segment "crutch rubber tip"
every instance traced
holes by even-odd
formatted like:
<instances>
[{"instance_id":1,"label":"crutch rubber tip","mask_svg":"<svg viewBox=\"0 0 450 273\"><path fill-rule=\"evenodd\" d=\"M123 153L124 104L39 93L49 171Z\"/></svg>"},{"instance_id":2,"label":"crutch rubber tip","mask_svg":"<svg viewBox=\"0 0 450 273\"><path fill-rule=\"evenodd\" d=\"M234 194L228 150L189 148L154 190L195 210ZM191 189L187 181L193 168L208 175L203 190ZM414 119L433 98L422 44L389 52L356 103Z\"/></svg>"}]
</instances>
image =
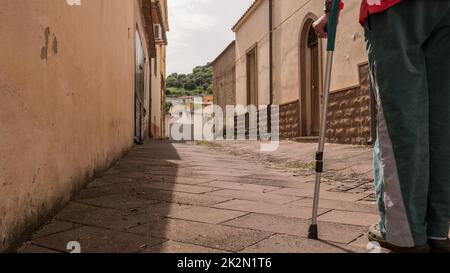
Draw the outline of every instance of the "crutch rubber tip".
<instances>
[{"instance_id":1,"label":"crutch rubber tip","mask_svg":"<svg viewBox=\"0 0 450 273\"><path fill-rule=\"evenodd\" d=\"M309 233L308 237L309 239L318 240L318 225L311 225L309 229Z\"/></svg>"}]
</instances>

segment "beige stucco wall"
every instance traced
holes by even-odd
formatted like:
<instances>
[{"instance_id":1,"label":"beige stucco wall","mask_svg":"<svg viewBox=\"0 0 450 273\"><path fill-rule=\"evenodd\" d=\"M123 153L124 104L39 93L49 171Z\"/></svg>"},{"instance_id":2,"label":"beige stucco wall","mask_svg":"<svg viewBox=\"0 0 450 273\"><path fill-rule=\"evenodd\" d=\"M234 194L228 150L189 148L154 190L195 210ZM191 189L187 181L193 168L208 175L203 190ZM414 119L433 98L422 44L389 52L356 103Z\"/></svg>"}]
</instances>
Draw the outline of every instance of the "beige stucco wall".
<instances>
[{"instance_id":1,"label":"beige stucco wall","mask_svg":"<svg viewBox=\"0 0 450 273\"><path fill-rule=\"evenodd\" d=\"M258 95L259 105L268 105L270 100L269 95L270 82L269 79L269 41L268 28L269 30L268 10L269 6L267 1L265 1L257 7L257 8L244 24L236 30L236 105L247 105L247 95L246 91L247 87L247 77L246 54L253 46L257 46L258 80Z\"/></svg>"},{"instance_id":2,"label":"beige stucco wall","mask_svg":"<svg viewBox=\"0 0 450 273\"><path fill-rule=\"evenodd\" d=\"M273 35L274 43L273 47L274 53L273 65L274 81L274 104L281 104L291 102L299 99L300 89L300 36L302 25L306 16L311 15L318 17L323 14L323 1L291 0L274 0L273 21L274 28ZM268 103L269 89L269 43L268 20L269 16L268 7L269 0L263 0L262 4L236 32L237 57L238 61L236 65L237 77L236 90L238 103L246 101L246 74L245 51L258 41L259 83L260 104ZM367 61L365 49L363 30L358 22L360 1L345 1L345 9L342 13L338 33L331 89L338 90L359 84L358 73L358 64ZM322 50L322 69L325 70L326 48L326 40L321 42Z\"/></svg>"},{"instance_id":3,"label":"beige stucco wall","mask_svg":"<svg viewBox=\"0 0 450 273\"><path fill-rule=\"evenodd\" d=\"M236 47L235 42L232 42L221 54L212 64L213 68L213 89L214 105L220 106L224 113L223 118L223 122L227 121L226 120L226 107L236 105L236 71L235 67Z\"/></svg>"},{"instance_id":4,"label":"beige stucco wall","mask_svg":"<svg viewBox=\"0 0 450 273\"><path fill-rule=\"evenodd\" d=\"M323 13L323 1L274 0L274 27L276 27L274 34L274 100L276 104L281 104L293 101L299 99L300 87L300 35L304 21L307 16L320 17ZM345 1L346 6L340 17L340 25L338 31L334 64L332 78L331 90L338 90L359 84L358 71L358 64L367 61L362 28L358 23L359 13L359 1ZM326 54L326 39L321 42L322 50L321 62L323 71L325 70ZM290 15L297 11L293 16Z\"/></svg>"},{"instance_id":5,"label":"beige stucco wall","mask_svg":"<svg viewBox=\"0 0 450 273\"><path fill-rule=\"evenodd\" d=\"M140 23L137 16L139 11L134 1L112 0L96 0L82 1L82 6L68 6L65 0L17 0L2 2L0 13L0 103L0 193L0 251L7 249L22 235L33 228L56 208L68 201L74 191L80 188L99 171L103 170L133 145L134 123L134 56L135 26ZM44 33L48 26L50 32Z\"/></svg>"}]
</instances>

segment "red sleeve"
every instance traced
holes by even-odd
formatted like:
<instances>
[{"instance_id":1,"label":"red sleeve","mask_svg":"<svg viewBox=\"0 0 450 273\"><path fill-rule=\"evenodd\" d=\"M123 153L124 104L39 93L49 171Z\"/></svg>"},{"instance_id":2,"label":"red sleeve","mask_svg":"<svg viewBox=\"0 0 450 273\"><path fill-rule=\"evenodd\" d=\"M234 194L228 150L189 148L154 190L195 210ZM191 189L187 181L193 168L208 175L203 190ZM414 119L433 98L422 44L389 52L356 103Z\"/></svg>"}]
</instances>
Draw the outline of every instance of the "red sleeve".
<instances>
[{"instance_id":1,"label":"red sleeve","mask_svg":"<svg viewBox=\"0 0 450 273\"><path fill-rule=\"evenodd\" d=\"M365 21L366 19L369 15L369 13L367 1L362 1L360 13L360 20L359 18L360 24L364 26Z\"/></svg>"}]
</instances>

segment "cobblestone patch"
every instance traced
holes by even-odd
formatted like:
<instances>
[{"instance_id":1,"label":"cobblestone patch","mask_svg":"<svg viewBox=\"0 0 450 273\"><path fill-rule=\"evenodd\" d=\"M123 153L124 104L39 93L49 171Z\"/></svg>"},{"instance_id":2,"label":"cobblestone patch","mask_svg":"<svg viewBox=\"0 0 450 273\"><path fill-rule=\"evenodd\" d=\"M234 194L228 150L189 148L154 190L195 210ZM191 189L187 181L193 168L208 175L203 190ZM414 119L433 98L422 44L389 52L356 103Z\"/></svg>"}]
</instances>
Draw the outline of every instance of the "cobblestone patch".
<instances>
[{"instance_id":1,"label":"cobblestone patch","mask_svg":"<svg viewBox=\"0 0 450 273\"><path fill-rule=\"evenodd\" d=\"M276 153L262 153L257 150L246 147L243 142L211 142L206 144L209 148L222 152L226 152L239 157L248 161L263 163L267 168L270 168L288 173L293 177L300 177L308 179L313 182L315 178L315 163L311 155L311 161L304 160L304 156L299 159L292 159L292 156L286 156L286 154ZM374 193L373 179L366 173L362 174L355 171L350 164L350 167L340 169L328 168L323 175L322 183L333 187L328 191L354 193L358 194L363 193ZM362 147L358 149L361 154L371 153L370 148ZM332 162L335 160L332 153L325 161ZM371 198L365 198L364 201L369 202L375 202L373 194ZM289 145L293 142L282 142L282 145ZM293 149L288 153L295 153L300 151ZM351 161L354 155L349 155L348 160ZM308 144L313 148L317 144ZM340 158L339 161L345 161L345 159ZM353 146L357 149L358 146Z\"/></svg>"}]
</instances>

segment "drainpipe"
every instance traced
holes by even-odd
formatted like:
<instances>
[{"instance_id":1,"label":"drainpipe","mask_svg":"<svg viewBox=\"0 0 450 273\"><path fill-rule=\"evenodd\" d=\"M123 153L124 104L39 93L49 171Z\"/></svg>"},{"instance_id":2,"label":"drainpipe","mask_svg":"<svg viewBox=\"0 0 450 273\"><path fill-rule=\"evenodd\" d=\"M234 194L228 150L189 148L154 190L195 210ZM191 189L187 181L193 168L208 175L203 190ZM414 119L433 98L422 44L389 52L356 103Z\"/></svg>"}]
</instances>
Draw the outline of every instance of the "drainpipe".
<instances>
[{"instance_id":1,"label":"drainpipe","mask_svg":"<svg viewBox=\"0 0 450 273\"><path fill-rule=\"evenodd\" d=\"M267 113L268 131L270 134L272 131L272 111L271 107L273 104L273 72L273 0L269 0L269 82L270 80L269 87L269 105Z\"/></svg>"}]
</instances>

